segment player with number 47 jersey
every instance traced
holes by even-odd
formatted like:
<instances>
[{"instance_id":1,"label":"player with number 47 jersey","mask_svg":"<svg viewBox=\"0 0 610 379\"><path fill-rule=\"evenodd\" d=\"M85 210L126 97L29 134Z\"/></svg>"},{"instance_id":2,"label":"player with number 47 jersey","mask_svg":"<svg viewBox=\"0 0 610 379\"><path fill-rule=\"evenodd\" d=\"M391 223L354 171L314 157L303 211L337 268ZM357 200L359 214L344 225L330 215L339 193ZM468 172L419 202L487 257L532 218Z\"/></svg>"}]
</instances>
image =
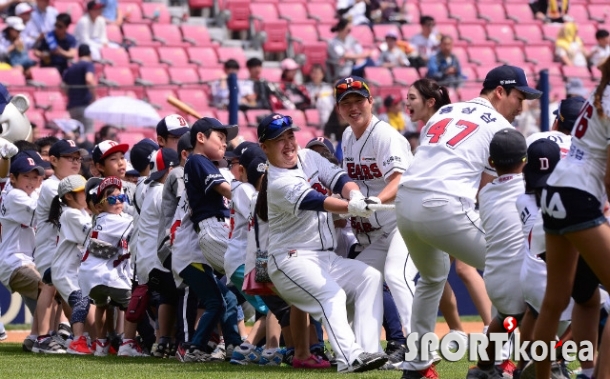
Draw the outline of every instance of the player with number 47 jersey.
<instances>
[{"instance_id":1,"label":"player with number 47 jersey","mask_svg":"<svg viewBox=\"0 0 610 379\"><path fill-rule=\"evenodd\" d=\"M485 236L478 213L475 209L476 196L479 188L490 182L497 175L489 163L489 148L492 138L499 130L511 127L511 123L521 111L523 100L540 98L541 92L529 87L523 70L513 66L501 66L491 70L486 76L480 96L472 100L444 106L432 116L422 131L420 145L411 165L402 176L396 199L397 224L420 275L413 302L412 331L422 336L426 333L434 331L439 303L450 268L450 255L478 269L483 269L486 249ZM417 360L402 364L405 369L403 379L436 377L432 359L423 360L419 351Z\"/></svg>"}]
</instances>

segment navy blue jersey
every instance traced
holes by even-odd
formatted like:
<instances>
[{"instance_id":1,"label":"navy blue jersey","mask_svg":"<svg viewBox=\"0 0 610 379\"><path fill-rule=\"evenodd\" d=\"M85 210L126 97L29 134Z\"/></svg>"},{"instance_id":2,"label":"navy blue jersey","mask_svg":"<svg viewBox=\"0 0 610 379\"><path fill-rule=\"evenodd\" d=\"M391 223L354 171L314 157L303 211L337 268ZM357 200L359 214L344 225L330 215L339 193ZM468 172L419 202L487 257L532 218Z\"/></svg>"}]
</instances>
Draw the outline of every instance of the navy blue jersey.
<instances>
[{"instance_id":1,"label":"navy blue jersey","mask_svg":"<svg viewBox=\"0 0 610 379\"><path fill-rule=\"evenodd\" d=\"M187 161L184 168L184 180L190 207L192 212L191 219L194 225L205 219L212 217L229 217L228 200L213 188L226 181L225 179L213 162L203 155L197 154L193 154Z\"/></svg>"}]
</instances>

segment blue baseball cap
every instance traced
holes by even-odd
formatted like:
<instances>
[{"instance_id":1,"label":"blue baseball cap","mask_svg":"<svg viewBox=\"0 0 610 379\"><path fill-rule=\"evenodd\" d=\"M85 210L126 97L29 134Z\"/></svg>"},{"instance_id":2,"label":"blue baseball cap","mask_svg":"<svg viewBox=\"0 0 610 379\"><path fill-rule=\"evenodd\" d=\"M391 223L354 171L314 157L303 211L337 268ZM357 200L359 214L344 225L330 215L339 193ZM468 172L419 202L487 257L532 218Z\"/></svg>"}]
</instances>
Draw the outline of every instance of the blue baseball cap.
<instances>
[{"instance_id":1,"label":"blue baseball cap","mask_svg":"<svg viewBox=\"0 0 610 379\"><path fill-rule=\"evenodd\" d=\"M526 75L523 69L514 66L504 65L490 70L487 74L483 83L483 89L493 89L499 86L506 88L515 88L524 94L526 99L531 100L541 98L542 92L529 86Z\"/></svg>"},{"instance_id":2,"label":"blue baseball cap","mask_svg":"<svg viewBox=\"0 0 610 379\"><path fill-rule=\"evenodd\" d=\"M335 83L334 88L334 92L337 104L343 99L343 98L349 94L354 93L358 94L366 98L370 98L371 94L369 87L365 80L361 77L355 76L352 76L341 79Z\"/></svg>"},{"instance_id":3,"label":"blue baseball cap","mask_svg":"<svg viewBox=\"0 0 610 379\"><path fill-rule=\"evenodd\" d=\"M30 172L36 170L39 175L43 176L45 171L43 167L37 163L35 159L28 154L21 152L11 159L10 172L12 174L21 174Z\"/></svg>"},{"instance_id":4,"label":"blue baseball cap","mask_svg":"<svg viewBox=\"0 0 610 379\"><path fill-rule=\"evenodd\" d=\"M256 186L260 177L265 174L268 167L267 160L265 156L256 156L248 165L246 171L248 182L253 185Z\"/></svg>"},{"instance_id":5,"label":"blue baseball cap","mask_svg":"<svg viewBox=\"0 0 610 379\"><path fill-rule=\"evenodd\" d=\"M245 141L238 145L234 150L234 152L239 160L239 164L243 166L244 168L248 168L251 161L258 157L263 159L266 161L267 158L266 155L260 146L256 143L248 141Z\"/></svg>"},{"instance_id":6,"label":"blue baseball cap","mask_svg":"<svg viewBox=\"0 0 610 379\"><path fill-rule=\"evenodd\" d=\"M238 133L238 129L237 125L226 125L220 122L218 119L210 117L203 117L194 123L191 128L191 143L193 147L196 145L198 133L203 133L209 130L217 130L225 132L227 135L227 141L234 139Z\"/></svg>"},{"instance_id":7,"label":"blue baseball cap","mask_svg":"<svg viewBox=\"0 0 610 379\"><path fill-rule=\"evenodd\" d=\"M177 114L172 114L167 116L160 120L156 127L156 131L158 135L167 138L170 134L174 136L179 137L189 131L189 126L186 120L181 116Z\"/></svg>"},{"instance_id":8,"label":"blue baseball cap","mask_svg":"<svg viewBox=\"0 0 610 379\"><path fill-rule=\"evenodd\" d=\"M81 149L76 143L75 141L67 139L61 139L52 145L49 150L49 155L51 156L60 157L66 155L72 154L78 152L80 153L81 157L89 155L85 149Z\"/></svg>"},{"instance_id":9,"label":"blue baseball cap","mask_svg":"<svg viewBox=\"0 0 610 379\"><path fill-rule=\"evenodd\" d=\"M257 128L257 134L259 142L264 142L268 140L272 140L277 138L285 132L289 130L298 131L301 129L294 124L292 118L278 113L273 113L262 119Z\"/></svg>"},{"instance_id":10,"label":"blue baseball cap","mask_svg":"<svg viewBox=\"0 0 610 379\"><path fill-rule=\"evenodd\" d=\"M557 110L554 111L559 128L570 131L572 130L577 119L579 115L583 105L586 101L585 97L579 96L574 96L563 100L560 103Z\"/></svg>"},{"instance_id":11,"label":"blue baseball cap","mask_svg":"<svg viewBox=\"0 0 610 379\"><path fill-rule=\"evenodd\" d=\"M0 115L4 112L6 105L10 103L11 97L7 89L4 85L0 83Z\"/></svg>"},{"instance_id":12,"label":"blue baseball cap","mask_svg":"<svg viewBox=\"0 0 610 379\"><path fill-rule=\"evenodd\" d=\"M131 148L130 155L130 160L132 165L134 169L138 174L147 168L149 165L151 154L159 149L159 145L149 138L145 138L138 142Z\"/></svg>"},{"instance_id":13,"label":"blue baseball cap","mask_svg":"<svg viewBox=\"0 0 610 379\"><path fill-rule=\"evenodd\" d=\"M527 187L533 189L543 188L546 184L546 181L553 171L561 158L561 151L559 145L555 142L546 138L542 138L531 143L527 150L527 162L523 170L524 177Z\"/></svg>"},{"instance_id":14,"label":"blue baseball cap","mask_svg":"<svg viewBox=\"0 0 610 379\"><path fill-rule=\"evenodd\" d=\"M333 155L335 154L335 149L331 141L326 138L322 137L315 137L307 143L306 148L311 148L314 146L321 146L325 148Z\"/></svg>"},{"instance_id":15,"label":"blue baseball cap","mask_svg":"<svg viewBox=\"0 0 610 379\"><path fill-rule=\"evenodd\" d=\"M29 149L28 150L24 150L19 153L21 153L25 154L34 160L37 166L41 166L45 169L51 169L52 167L50 163L50 162L44 160L38 151Z\"/></svg>"}]
</instances>

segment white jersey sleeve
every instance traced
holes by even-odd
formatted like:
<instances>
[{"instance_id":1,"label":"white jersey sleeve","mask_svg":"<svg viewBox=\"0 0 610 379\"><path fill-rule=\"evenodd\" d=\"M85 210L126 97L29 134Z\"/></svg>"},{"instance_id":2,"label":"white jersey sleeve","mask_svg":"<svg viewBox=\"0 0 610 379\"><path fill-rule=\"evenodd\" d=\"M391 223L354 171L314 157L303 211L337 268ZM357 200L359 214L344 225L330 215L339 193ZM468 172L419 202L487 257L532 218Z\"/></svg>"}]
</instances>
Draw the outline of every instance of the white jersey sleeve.
<instances>
[{"instance_id":1,"label":"white jersey sleeve","mask_svg":"<svg viewBox=\"0 0 610 379\"><path fill-rule=\"evenodd\" d=\"M230 228L228 246L224 258L224 266L226 275L230 277L237 268L245 263L248 234L248 226L252 197L256 191L254 187L249 183L244 183L237 181L232 181L232 196L230 208Z\"/></svg>"},{"instance_id":2,"label":"white jersey sleeve","mask_svg":"<svg viewBox=\"0 0 610 379\"><path fill-rule=\"evenodd\" d=\"M138 282L142 284L148 283L149 274L154 269L164 272L169 272L163 266L158 257L157 252L158 248L157 244L158 236L158 225L163 219L161 209L163 185L152 181L149 186L140 211L140 215L138 221L138 232L136 253L135 257L136 267L136 271L138 278Z\"/></svg>"},{"instance_id":3,"label":"white jersey sleeve","mask_svg":"<svg viewBox=\"0 0 610 379\"><path fill-rule=\"evenodd\" d=\"M51 204L53 199L57 194L59 184L59 180L56 176L53 176L43 181L38 200L36 210L36 235L35 239L36 245L36 249L34 255L34 259L38 270L41 275L51 266L52 260L57 248L59 231L55 225L48 221Z\"/></svg>"},{"instance_id":4,"label":"white jersey sleeve","mask_svg":"<svg viewBox=\"0 0 610 379\"><path fill-rule=\"evenodd\" d=\"M434 114L422 130L420 145L412 163L401 179L401 186L411 189L443 194L451 196L467 198L474 203L483 172L496 176L495 172L488 163L490 142L497 131L506 128L512 128L511 124L500 114L493 107L490 102L482 98L476 98L470 101L446 105Z\"/></svg>"}]
</instances>

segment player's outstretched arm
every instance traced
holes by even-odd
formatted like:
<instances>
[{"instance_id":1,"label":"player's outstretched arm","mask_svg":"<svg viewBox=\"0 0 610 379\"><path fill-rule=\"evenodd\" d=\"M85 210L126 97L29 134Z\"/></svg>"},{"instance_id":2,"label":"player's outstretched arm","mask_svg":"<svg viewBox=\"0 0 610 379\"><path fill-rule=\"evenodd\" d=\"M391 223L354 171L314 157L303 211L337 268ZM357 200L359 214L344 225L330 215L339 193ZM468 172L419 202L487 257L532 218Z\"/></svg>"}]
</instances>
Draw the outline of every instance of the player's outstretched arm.
<instances>
[{"instance_id":1,"label":"player's outstretched arm","mask_svg":"<svg viewBox=\"0 0 610 379\"><path fill-rule=\"evenodd\" d=\"M226 182L222 182L214 187L214 190L218 192L226 198L230 200L232 197L231 187L229 183Z\"/></svg>"}]
</instances>

